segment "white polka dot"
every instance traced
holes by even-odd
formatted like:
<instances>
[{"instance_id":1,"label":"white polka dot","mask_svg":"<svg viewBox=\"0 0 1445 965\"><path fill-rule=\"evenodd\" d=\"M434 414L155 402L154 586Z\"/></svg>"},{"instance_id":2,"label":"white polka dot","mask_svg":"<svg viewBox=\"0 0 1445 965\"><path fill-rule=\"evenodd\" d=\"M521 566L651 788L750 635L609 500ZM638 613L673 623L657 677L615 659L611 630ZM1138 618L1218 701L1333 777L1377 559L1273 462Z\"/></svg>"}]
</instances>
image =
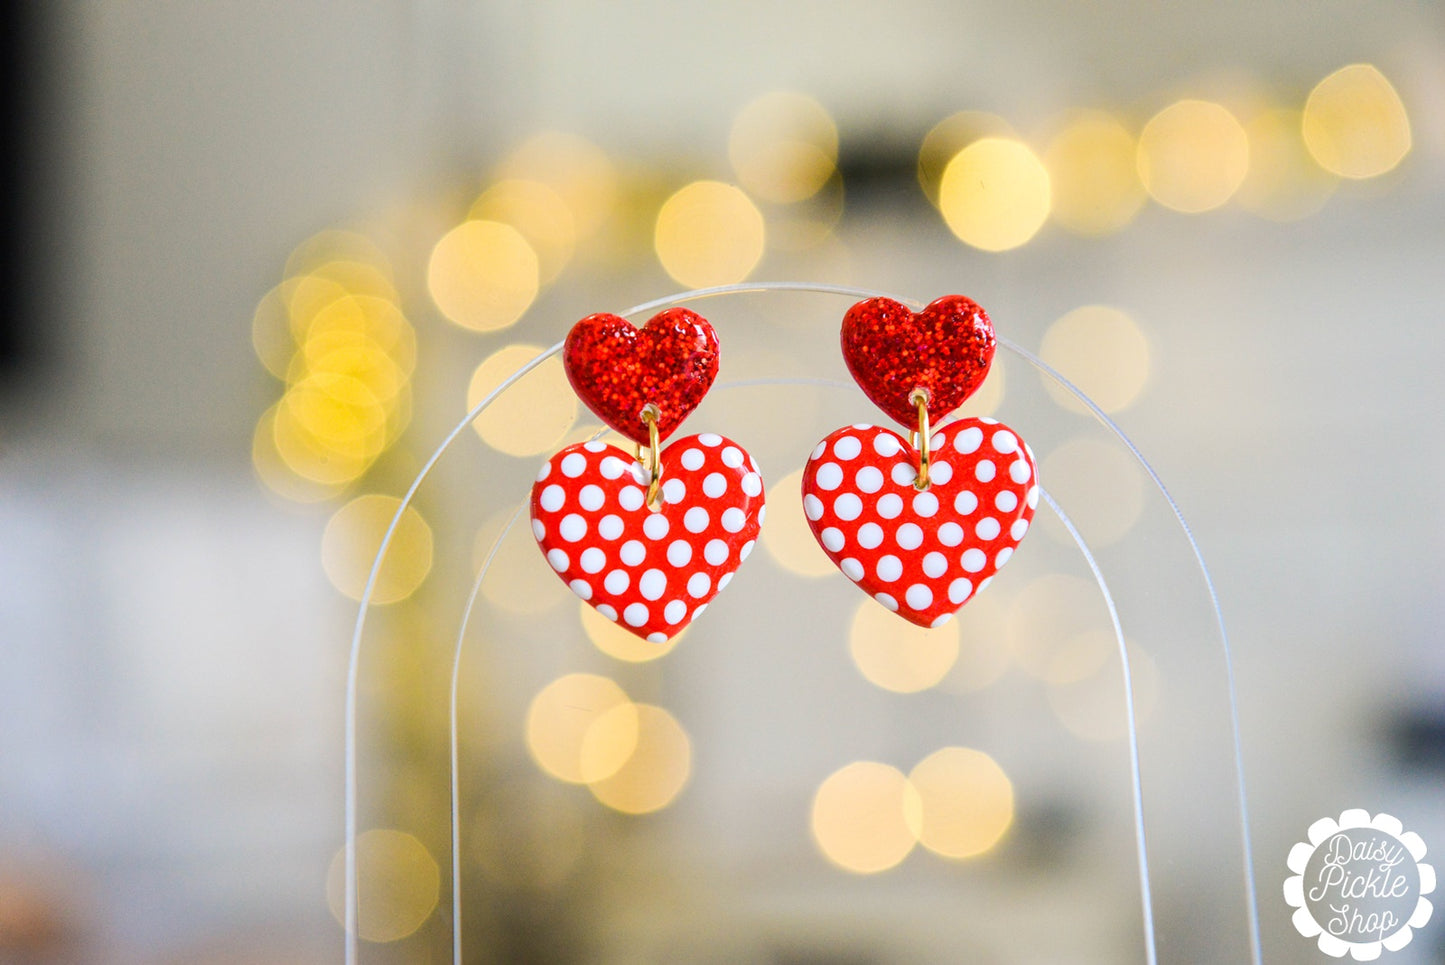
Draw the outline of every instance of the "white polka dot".
<instances>
[{"instance_id":1,"label":"white polka dot","mask_svg":"<svg viewBox=\"0 0 1445 965\"><path fill-rule=\"evenodd\" d=\"M1010 537L1016 542L1021 540L1027 532L1030 522L1026 519L1018 519L1010 526Z\"/></svg>"},{"instance_id":2,"label":"white polka dot","mask_svg":"<svg viewBox=\"0 0 1445 965\"><path fill-rule=\"evenodd\" d=\"M874 595L874 599L890 611L897 612L898 608L898 601L891 595L887 593L881 592Z\"/></svg>"},{"instance_id":3,"label":"white polka dot","mask_svg":"<svg viewBox=\"0 0 1445 965\"><path fill-rule=\"evenodd\" d=\"M942 484L947 484L951 479L953 475L953 469L951 464L946 462L930 462L930 480L935 483Z\"/></svg>"},{"instance_id":4,"label":"white polka dot","mask_svg":"<svg viewBox=\"0 0 1445 965\"><path fill-rule=\"evenodd\" d=\"M947 436L943 432L935 431L930 435L930 446L932 450L936 452L941 451L946 448Z\"/></svg>"},{"instance_id":5,"label":"white polka dot","mask_svg":"<svg viewBox=\"0 0 1445 965\"><path fill-rule=\"evenodd\" d=\"M850 428L861 430L866 430L876 428L870 424L864 423L858 423L856 424L852 424Z\"/></svg>"},{"instance_id":6,"label":"white polka dot","mask_svg":"<svg viewBox=\"0 0 1445 965\"><path fill-rule=\"evenodd\" d=\"M616 515L609 514L605 516L598 522L597 531L602 538L608 540L615 540L622 534L623 528L622 520Z\"/></svg>"},{"instance_id":7,"label":"white polka dot","mask_svg":"<svg viewBox=\"0 0 1445 965\"><path fill-rule=\"evenodd\" d=\"M950 601L955 604L961 604L966 601L973 590L972 582L965 578L958 578L951 582L948 591L948 597Z\"/></svg>"},{"instance_id":8,"label":"white polka dot","mask_svg":"<svg viewBox=\"0 0 1445 965\"><path fill-rule=\"evenodd\" d=\"M828 551L835 553L841 550L845 544L845 537L842 531L834 527L829 527L824 529L821 535L821 542Z\"/></svg>"},{"instance_id":9,"label":"white polka dot","mask_svg":"<svg viewBox=\"0 0 1445 965\"><path fill-rule=\"evenodd\" d=\"M977 573L983 568L987 561L986 556L981 549L974 548L970 548L962 555L960 563L965 571L973 573Z\"/></svg>"},{"instance_id":10,"label":"white polka dot","mask_svg":"<svg viewBox=\"0 0 1445 965\"><path fill-rule=\"evenodd\" d=\"M639 627L647 621L649 615L646 606L640 603L633 603L626 607L623 613L623 618L626 623L633 627Z\"/></svg>"},{"instance_id":11,"label":"white polka dot","mask_svg":"<svg viewBox=\"0 0 1445 965\"><path fill-rule=\"evenodd\" d=\"M535 478L539 482L546 479L550 475L552 467L550 460L542 464Z\"/></svg>"},{"instance_id":12,"label":"white polka dot","mask_svg":"<svg viewBox=\"0 0 1445 965\"><path fill-rule=\"evenodd\" d=\"M690 471L695 471L701 468L704 462L704 455L701 450L694 448L689 448L681 455L680 462L684 468Z\"/></svg>"},{"instance_id":13,"label":"white polka dot","mask_svg":"<svg viewBox=\"0 0 1445 965\"><path fill-rule=\"evenodd\" d=\"M1014 482L1021 485L1029 481L1031 475L1029 464L1024 459L1017 459L1010 464L1009 473L1010 479Z\"/></svg>"},{"instance_id":14,"label":"white polka dot","mask_svg":"<svg viewBox=\"0 0 1445 965\"><path fill-rule=\"evenodd\" d=\"M613 456L608 456L602 460L600 467L600 471L603 477L610 480L614 480L622 476L627 469L627 465L623 460Z\"/></svg>"},{"instance_id":15,"label":"white polka dot","mask_svg":"<svg viewBox=\"0 0 1445 965\"><path fill-rule=\"evenodd\" d=\"M977 509L978 505L978 498L972 491L964 490L959 492L954 501L954 508L957 513L964 516L969 515Z\"/></svg>"},{"instance_id":16,"label":"white polka dot","mask_svg":"<svg viewBox=\"0 0 1445 965\"><path fill-rule=\"evenodd\" d=\"M998 430L992 435L991 444L995 451L1005 454L1016 451L1019 442L1012 432L1005 430Z\"/></svg>"},{"instance_id":17,"label":"white polka dot","mask_svg":"<svg viewBox=\"0 0 1445 965\"><path fill-rule=\"evenodd\" d=\"M857 437L849 435L839 439L834 443L833 452L837 458L845 461L855 459L861 452L862 447L860 441Z\"/></svg>"},{"instance_id":18,"label":"white polka dot","mask_svg":"<svg viewBox=\"0 0 1445 965\"><path fill-rule=\"evenodd\" d=\"M954 450L961 454L967 454L976 451L983 442L983 431L976 426L970 426L959 433L954 440Z\"/></svg>"},{"instance_id":19,"label":"white polka dot","mask_svg":"<svg viewBox=\"0 0 1445 965\"><path fill-rule=\"evenodd\" d=\"M873 549L880 545L884 538L884 531L877 523L867 522L859 530L857 536L859 544L866 549Z\"/></svg>"},{"instance_id":20,"label":"white polka dot","mask_svg":"<svg viewBox=\"0 0 1445 965\"><path fill-rule=\"evenodd\" d=\"M634 482L641 486L647 486L650 482L650 473L638 462L633 462L629 468L629 472Z\"/></svg>"},{"instance_id":21,"label":"white polka dot","mask_svg":"<svg viewBox=\"0 0 1445 965\"><path fill-rule=\"evenodd\" d=\"M731 533L736 533L742 530L746 524L746 515L740 508L732 507L723 512L721 522L723 529Z\"/></svg>"},{"instance_id":22,"label":"white polka dot","mask_svg":"<svg viewBox=\"0 0 1445 965\"><path fill-rule=\"evenodd\" d=\"M646 638L648 642L659 644L665 643L669 638L667 634L659 631L648 634Z\"/></svg>"},{"instance_id":23,"label":"white polka dot","mask_svg":"<svg viewBox=\"0 0 1445 965\"><path fill-rule=\"evenodd\" d=\"M848 578L856 582L862 579L864 575L864 569L861 563L856 559L850 557L843 560L839 563L840 569Z\"/></svg>"},{"instance_id":24,"label":"white polka dot","mask_svg":"<svg viewBox=\"0 0 1445 965\"><path fill-rule=\"evenodd\" d=\"M579 494L578 500L580 507L589 512L598 510L602 507L604 500L603 490L597 485L588 485L583 487Z\"/></svg>"},{"instance_id":25,"label":"white polka dot","mask_svg":"<svg viewBox=\"0 0 1445 965\"><path fill-rule=\"evenodd\" d=\"M996 494L994 502L996 509L1006 513L1014 511L1018 505L1018 498L1016 494L1009 490L1003 490Z\"/></svg>"},{"instance_id":26,"label":"white polka dot","mask_svg":"<svg viewBox=\"0 0 1445 965\"><path fill-rule=\"evenodd\" d=\"M985 459L979 461L975 467L975 477L981 482L990 482L995 478L996 472L995 464L990 460Z\"/></svg>"},{"instance_id":27,"label":"white polka dot","mask_svg":"<svg viewBox=\"0 0 1445 965\"><path fill-rule=\"evenodd\" d=\"M895 538L900 547L910 551L919 547L923 541L923 531L916 523L908 522L898 528Z\"/></svg>"},{"instance_id":28,"label":"white polka dot","mask_svg":"<svg viewBox=\"0 0 1445 965\"><path fill-rule=\"evenodd\" d=\"M912 501L912 507L915 514L925 518L935 515L939 507L938 499L932 492L924 491L915 494Z\"/></svg>"},{"instance_id":29,"label":"white polka dot","mask_svg":"<svg viewBox=\"0 0 1445 965\"><path fill-rule=\"evenodd\" d=\"M933 603L933 592L924 584L914 584L909 586L905 594L905 600L910 608L916 611L923 611Z\"/></svg>"},{"instance_id":30,"label":"white polka dot","mask_svg":"<svg viewBox=\"0 0 1445 965\"><path fill-rule=\"evenodd\" d=\"M587 451L595 454L603 452L608 448L607 445L597 440L590 440L584 444L583 448Z\"/></svg>"},{"instance_id":31,"label":"white polka dot","mask_svg":"<svg viewBox=\"0 0 1445 965\"><path fill-rule=\"evenodd\" d=\"M876 509L879 516L885 519L893 519L898 517L903 509L902 497L895 493L888 493L878 500Z\"/></svg>"},{"instance_id":32,"label":"white polka dot","mask_svg":"<svg viewBox=\"0 0 1445 965\"><path fill-rule=\"evenodd\" d=\"M554 484L548 486L543 490L539 499L539 503L542 509L549 512L556 512L562 507L565 501L565 492L561 486Z\"/></svg>"},{"instance_id":33,"label":"white polka dot","mask_svg":"<svg viewBox=\"0 0 1445 965\"><path fill-rule=\"evenodd\" d=\"M741 450L735 446L726 446L721 453L721 458L724 465L730 468L738 468L742 466L744 461L744 456Z\"/></svg>"},{"instance_id":34,"label":"white polka dot","mask_svg":"<svg viewBox=\"0 0 1445 965\"><path fill-rule=\"evenodd\" d=\"M912 485L917 476L917 471L909 464L905 462L894 463L891 469L890 474L891 478L895 485L903 486L906 485Z\"/></svg>"},{"instance_id":35,"label":"white polka dot","mask_svg":"<svg viewBox=\"0 0 1445 965\"><path fill-rule=\"evenodd\" d=\"M580 453L574 452L567 455L562 461L560 467L563 474L569 477L574 478L580 475L586 468L586 458Z\"/></svg>"},{"instance_id":36,"label":"white polka dot","mask_svg":"<svg viewBox=\"0 0 1445 965\"><path fill-rule=\"evenodd\" d=\"M619 569L614 569L608 573L604 581L604 587L608 593L615 596L625 592L630 584L630 577L626 571Z\"/></svg>"},{"instance_id":37,"label":"white polka dot","mask_svg":"<svg viewBox=\"0 0 1445 965\"><path fill-rule=\"evenodd\" d=\"M766 504L758 507L757 516L757 522L759 526L762 526L765 520L767 509Z\"/></svg>"},{"instance_id":38,"label":"white polka dot","mask_svg":"<svg viewBox=\"0 0 1445 965\"><path fill-rule=\"evenodd\" d=\"M686 495L686 487L682 479L672 478L664 481L662 487L663 501L670 504L680 503Z\"/></svg>"},{"instance_id":39,"label":"white polka dot","mask_svg":"<svg viewBox=\"0 0 1445 965\"><path fill-rule=\"evenodd\" d=\"M545 537L546 531L545 526L541 520L533 519L531 525L534 538L540 542Z\"/></svg>"},{"instance_id":40,"label":"white polka dot","mask_svg":"<svg viewBox=\"0 0 1445 965\"><path fill-rule=\"evenodd\" d=\"M938 536L941 543L946 546L958 546L962 541L964 534L961 526L956 523L950 521L941 525L938 530Z\"/></svg>"},{"instance_id":41,"label":"white polka dot","mask_svg":"<svg viewBox=\"0 0 1445 965\"><path fill-rule=\"evenodd\" d=\"M729 545L721 539L712 539L704 546L704 559L713 566L721 565L727 561L729 553Z\"/></svg>"},{"instance_id":42,"label":"white polka dot","mask_svg":"<svg viewBox=\"0 0 1445 965\"><path fill-rule=\"evenodd\" d=\"M575 514L570 514L563 518L559 526L559 534L566 540L570 542L576 542L584 538L587 532L587 524L582 516Z\"/></svg>"},{"instance_id":43,"label":"white polka dot","mask_svg":"<svg viewBox=\"0 0 1445 965\"><path fill-rule=\"evenodd\" d=\"M618 616L617 611L611 606L607 604L600 604L596 606L596 611L609 620L615 622Z\"/></svg>"},{"instance_id":44,"label":"white polka dot","mask_svg":"<svg viewBox=\"0 0 1445 965\"><path fill-rule=\"evenodd\" d=\"M902 564L900 559L891 553L880 558L876 564L875 571L879 579L885 582L895 582L902 574Z\"/></svg>"},{"instance_id":45,"label":"white polka dot","mask_svg":"<svg viewBox=\"0 0 1445 965\"><path fill-rule=\"evenodd\" d=\"M701 572L697 572L690 577L687 583L687 592L694 598L701 598L708 594L711 588L711 578L705 573Z\"/></svg>"},{"instance_id":46,"label":"white polka dot","mask_svg":"<svg viewBox=\"0 0 1445 965\"><path fill-rule=\"evenodd\" d=\"M628 511L635 511L641 508L645 501L645 495L642 489L635 486L629 486L623 488L618 495L618 501L622 508Z\"/></svg>"},{"instance_id":47,"label":"white polka dot","mask_svg":"<svg viewBox=\"0 0 1445 965\"><path fill-rule=\"evenodd\" d=\"M566 571L570 564L569 558L565 552L560 549L555 548L548 551L546 555L547 560L554 570L560 573Z\"/></svg>"},{"instance_id":48,"label":"white polka dot","mask_svg":"<svg viewBox=\"0 0 1445 965\"><path fill-rule=\"evenodd\" d=\"M739 549L739 562L745 561L754 549L756 544L756 540L749 540Z\"/></svg>"},{"instance_id":49,"label":"white polka dot","mask_svg":"<svg viewBox=\"0 0 1445 965\"><path fill-rule=\"evenodd\" d=\"M719 498L726 492L727 484L726 478L720 473L713 472L707 475L704 480L703 485L703 490L706 495L711 498Z\"/></svg>"},{"instance_id":50,"label":"white polka dot","mask_svg":"<svg viewBox=\"0 0 1445 965\"><path fill-rule=\"evenodd\" d=\"M843 480L842 468L835 463L828 462L822 465L815 474L815 482L818 487L827 491L836 490Z\"/></svg>"},{"instance_id":51,"label":"white polka dot","mask_svg":"<svg viewBox=\"0 0 1445 965\"><path fill-rule=\"evenodd\" d=\"M619 552L619 558L624 565L631 566L636 566L642 563L646 555L645 546L638 540L629 540L623 544Z\"/></svg>"},{"instance_id":52,"label":"white polka dot","mask_svg":"<svg viewBox=\"0 0 1445 965\"><path fill-rule=\"evenodd\" d=\"M981 417L977 420L980 422L987 425L997 425L998 421L990 417Z\"/></svg>"},{"instance_id":53,"label":"white polka dot","mask_svg":"<svg viewBox=\"0 0 1445 965\"><path fill-rule=\"evenodd\" d=\"M646 571L640 579L638 585L641 595L647 600L658 600L666 590L667 579L662 570L654 568Z\"/></svg>"},{"instance_id":54,"label":"white polka dot","mask_svg":"<svg viewBox=\"0 0 1445 965\"><path fill-rule=\"evenodd\" d=\"M1039 490L1037 485L1030 487L1026 497L1026 504L1032 509L1036 509L1039 498Z\"/></svg>"},{"instance_id":55,"label":"white polka dot","mask_svg":"<svg viewBox=\"0 0 1445 965\"><path fill-rule=\"evenodd\" d=\"M954 615L953 613L944 613L938 617L930 624L930 628L938 628L950 621Z\"/></svg>"},{"instance_id":56,"label":"white polka dot","mask_svg":"<svg viewBox=\"0 0 1445 965\"><path fill-rule=\"evenodd\" d=\"M692 545L685 540L680 539L671 543L668 547L666 556L669 564L678 568L685 566L690 562L693 554Z\"/></svg>"},{"instance_id":57,"label":"white polka dot","mask_svg":"<svg viewBox=\"0 0 1445 965\"><path fill-rule=\"evenodd\" d=\"M716 447L722 443L722 437L714 433L704 433L697 436L698 440L703 446L710 447Z\"/></svg>"},{"instance_id":58,"label":"white polka dot","mask_svg":"<svg viewBox=\"0 0 1445 965\"><path fill-rule=\"evenodd\" d=\"M849 521L856 519L862 513L862 503L858 496L852 493L844 493L835 500L833 506L834 513L842 520Z\"/></svg>"},{"instance_id":59,"label":"white polka dot","mask_svg":"<svg viewBox=\"0 0 1445 965\"><path fill-rule=\"evenodd\" d=\"M570 590L581 599L585 601L591 599L593 590L590 585L586 582L580 579L573 579L568 585Z\"/></svg>"},{"instance_id":60,"label":"white polka dot","mask_svg":"<svg viewBox=\"0 0 1445 965\"><path fill-rule=\"evenodd\" d=\"M1006 564L1013 554L1014 550L1010 547L1005 547L996 554L995 561L995 569L1001 568Z\"/></svg>"},{"instance_id":61,"label":"white polka dot","mask_svg":"<svg viewBox=\"0 0 1445 965\"><path fill-rule=\"evenodd\" d=\"M652 513L647 516L643 524L644 535L649 539L658 540L665 538L670 530L670 524L666 516L659 513Z\"/></svg>"},{"instance_id":62,"label":"white polka dot","mask_svg":"<svg viewBox=\"0 0 1445 965\"><path fill-rule=\"evenodd\" d=\"M947 558L940 552L934 551L925 555L922 564L923 571L929 578L939 578L947 571Z\"/></svg>"},{"instance_id":63,"label":"white polka dot","mask_svg":"<svg viewBox=\"0 0 1445 965\"><path fill-rule=\"evenodd\" d=\"M873 439L873 447L876 453L885 457L893 456L901 450L902 446L897 436L886 430L881 432Z\"/></svg>"},{"instance_id":64,"label":"white polka dot","mask_svg":"<svg viewBox=\"0 0 1445 965\"><path fill-rule=\"evenodd\" d=\"M742 478L741 487L744 493L750 498L758 496L763 490L762 480L759 474L755 472L749 472Z\"/></svg>"},{"instance_id":65,"label":"white polka dot","mask_svg":"<svg viewBox=\"0 0 1445 965\"><path fill-rule=\"evenodd\" d=\"M884 480L882 472L874 466L866 466L859 470L855 477L855 483L858 489L866 493L875 493L882 487Z\"/></svg>"},{"instance_id":66,"label":"white polka dot","mask_svg":"<svg viewBox=\"0 0 1445 965\"><path fill-rule=\"evenodd\" d=\"M677 599L669 602L664 609L664 619L670 625L676 625L686 616L687 606L684 601Z\"/></svg>"},{"instance_id":67,"label":"white polka dot","mask_svg":"<svg viewBox=\"0 0 1445 965\"><path fill-rule=\"evenodd\" d=\"M717 586L719 592L725 588L731 580L734 574L732 571L724 574L719 578Z\"/></svg>"},{"instance_id":68,"label":"white polka dot","mask_svg":"<svg viewBox=\"0 0 1445 965\"><path fill-rule=\"evenodd\" d=\"M809 494L804 497L803 503L804 503L805 514L809 520L816 521L823 515L824 507L820 499L813 494Z\"/></svg>"},{"instance_id":69,"label":"white polka dot","mask_svg":"<svg viewBox=\"0 0 1445 965\"><path fill-rule=\"evenodd\" d=\"M692 614L692 619L695 620L699 618L702 613L706 610L709 604L704 603L695 609Z\"/></svg>"},{"instance_id":70,"label":"white polka dot","mask_svg":"<svg viewBox=\"0 0 1445 965\"><path fill-rule=\"evenodd\" d=\"M827 439L819 442L810 455L810 460L815 460L821 457L826 452L827 446Z\"/></svg>"},{"instance_id":71,"label":"white polka dot","mask_svg":"<svg viewBox=\"0 0 1445 965\"><path fill-rule=\"evenodd\" d=\"M580 564L583 570L588 573L597 573L605 566L606 558L604 553L600 548L592 547L583 551L580 558Z\"/></svg>"},{"instance_id":72,"label":"white polka dot","mask_svg":"<svg viewBox=\"0 0 1445 965\"><path fill-rule=\"evenodd\" d=\"M998 521L992 517L986 517L978 522L975 529L975 533L979 538L987 541L997 538L1001 531L1001 527Z\"/></svg>"},{"instance_id":73,"label":"white polka dot","mask_svg":"<svg viewBox=\"0 0 1445 965\"><path fill-rule=\"evenodd\" d=\"M702 507L694 506L685 513L683 522L686 529L693 533L700 533L708 527L710 520L709 513Z\"/></svg>"},{"instance_id":74,"label":"white polka dot","mask_svg":"<svg viewBox=\"0 0 1445 965\"><path fill-rule=\"evenodd\" d=\"M992 575L978 584L977 592L981 593L990 585L993 580Z\"/></svg>"}]
</instances>

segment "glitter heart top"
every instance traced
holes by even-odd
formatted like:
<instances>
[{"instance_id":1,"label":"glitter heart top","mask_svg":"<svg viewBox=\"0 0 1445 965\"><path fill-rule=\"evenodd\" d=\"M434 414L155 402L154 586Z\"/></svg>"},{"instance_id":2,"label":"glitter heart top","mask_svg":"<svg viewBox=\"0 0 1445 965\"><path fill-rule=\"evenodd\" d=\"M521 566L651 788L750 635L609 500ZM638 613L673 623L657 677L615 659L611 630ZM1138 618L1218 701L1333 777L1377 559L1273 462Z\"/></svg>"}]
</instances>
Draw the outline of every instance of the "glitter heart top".
<instances>
[{"instance_id":1,"label":"glitter heart top","mask_svg":"<svg viewBox=\"0 0 1445 965\"><path fill-rule=\"evenodd\" d=\"M855 304L846 314L842 326L842 350L847 366L864 393L889 416L906 427L917 428L917 407L908 397L916 387L929 392L928 411L931 421L940 419L963 403L985 381L995 350L995 337L991 321L980 306L962 295L941 296L916 315L901 303L885 298L873 298Z\"/></svg>"},{"instance_id":2,"label":"glitter heart top","mask_svg":"<svg viewBox=\"0 0 1445 965\"><path fill-rule=\"evenodd\" d=\"M648 430L640 415L649 403L659 410L658 430L661 439L666 439L703 399L717 376L720 347L716 333L706 318L679 306L653 316L640 330L620 316L603 313L594 314L577 321L566 338L563 353L564 367L576 395L605 423L626 437L645 446L648 442Z\"/></svg>"}]
</instances>

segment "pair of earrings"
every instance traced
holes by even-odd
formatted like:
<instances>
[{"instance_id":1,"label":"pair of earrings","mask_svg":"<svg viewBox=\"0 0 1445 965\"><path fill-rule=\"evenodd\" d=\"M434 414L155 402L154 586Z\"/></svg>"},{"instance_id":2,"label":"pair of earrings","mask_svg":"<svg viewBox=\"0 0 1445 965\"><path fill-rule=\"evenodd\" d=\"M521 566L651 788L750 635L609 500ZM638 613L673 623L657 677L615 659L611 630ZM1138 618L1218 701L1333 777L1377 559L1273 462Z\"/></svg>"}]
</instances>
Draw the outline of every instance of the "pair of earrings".
<instances>
[{"instance_id":1,"label":"pair of earrings","mask_svg":"<svg viewBox=\"0 0 1445 965\"><path fill-rule=\"evenodd\" d=\"M995 336L985 311L967 297L944 296L917 313L888 298L872 298L852 306L842 322L842 350L850 372L868 398L912 435L862 423L829 434L810 454L803 475L803 505L811 530L834 565L878 602L918 626L939 627L987 585L1027 533L1038 501L1037 474L1032 452L1015 431L989 418L968 418L940 423L983 383L994 355ZM754 459L738 443L709 431L660 446L704 398L718 372L719 341L708 320L682 307L656 314L641 330L614 314L591 315L574 325L563 347L564 367L576 394L603 422L636 444L635 454L594 440L564 448L545 462L532 489L532 530L549 563L574 593L607 617L649 641L664 642L701 614L754 548L766 512L763 480Z\"/></svg>"}]
</instances>

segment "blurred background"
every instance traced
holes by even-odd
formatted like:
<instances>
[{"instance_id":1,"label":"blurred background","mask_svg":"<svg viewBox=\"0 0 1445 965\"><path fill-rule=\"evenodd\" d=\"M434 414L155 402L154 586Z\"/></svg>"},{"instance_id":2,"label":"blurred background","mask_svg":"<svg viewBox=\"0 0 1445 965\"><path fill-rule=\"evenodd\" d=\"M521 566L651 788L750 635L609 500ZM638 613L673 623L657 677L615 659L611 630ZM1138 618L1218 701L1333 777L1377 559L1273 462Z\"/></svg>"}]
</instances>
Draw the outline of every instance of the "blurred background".
<instances>
[{"instance_id":1,"label":"blurred background","mask_svg":"<svg viewBox=\"0 0 1445 965\"><path fill-rule=\"evenodd\" d=\"M341 958L342 726L350 629L380 535L427 456L476 401L587 315L710 284L787 279L980 301L1001 333L1074 379L1128 432L1173 491L1211 566L1231 636L1266 961L1325 961L1289 924L1284 858L1313 821L1354 806L1396 815L1433 848L1445 847L1445 650L1440 647L1445 506L1438 483L1445 199L1445 21L1432 3L1038 3L499 3L28 3L4 15L5 298L0 349L0 962L327 963ZM642 645L576 603L512 517L545 456L598 430L551 360L512 388L456 441L406 513L381 573L361 661L361 957L371 963L451 960L447 697L453 650L462 639L460 823L467 962L1110 962L1143 960L1119 661L1100 594L1063 528L1050 522L949 629L914 633L853 590L812 543L797 504L798 473L815 439L844 422L878 419L856 390L813 385L734 386L745 379L847 378L834 346L847 298L753 294L697 304L723 340L722 382L689 424L749 445L770 487L763 547L705 618L670 645ZM1118 444L1016 358L1003 356L968 412L997 414L1033 440L1044 479L1120 583L1139 706L1161 837L1156 897L1162 961L1242 961L1246 944L1221 663L1166 505ZM1445 927L1435 920L1396 961L1445 961ZM460 617L491 549L497 550L468 625Z\"/></svg>"}]
</instances>

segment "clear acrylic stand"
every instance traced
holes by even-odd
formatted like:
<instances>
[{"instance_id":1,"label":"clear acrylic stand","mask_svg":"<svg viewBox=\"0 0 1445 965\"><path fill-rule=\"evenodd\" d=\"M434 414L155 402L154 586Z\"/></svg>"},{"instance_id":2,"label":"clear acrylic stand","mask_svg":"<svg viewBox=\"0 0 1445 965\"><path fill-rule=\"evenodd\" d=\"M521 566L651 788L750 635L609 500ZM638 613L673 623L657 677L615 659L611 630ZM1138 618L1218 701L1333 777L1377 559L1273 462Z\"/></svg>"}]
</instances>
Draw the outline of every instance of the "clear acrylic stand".
<instances>
[{"instance_id":1,"label":"clear acrylic stand","mask_svg":"<svg viewBox=\"0 0 1445 965\"><path fill-rule=\"evenodd\" d=\"M1110 751L1116 790L1091 801L1109 818L1093 846L1116 854L1083 867L1019 880L996 861L977 872L998 882L944 881L964 901L991 900L986 918L1014 928L1012 936L992 939L1010 961L1036 924L1102 887L1089 881L1095 867L1118 873L1121 849L1131 850L1137 921L1123 928L1148 963L1262 961L1229 643L1208 571L1180 511L1142 455L1100 408L1032 354L1002 337L996 365L1008 374L1003 406L994 414L1024 434L1040 457L1045 491L1036 529L988 591L1029 616L1053 573L1073 571L1096 586L1095 603L1077 605L1063 617L1106 630L1117 648L1123 746ZM800 318L818 319L808 344L831 347L840 313L852 302L881 292L796 283L761 283L690 291L636 306L620 314L638 320L666 306L710 300L706 311L723 338L723 378L689 422L695 432L714 427L751 446L769 484L800 467L815 441L843 423L880 420L843 374L837 351L791 352L768 344ZM469 412L445 437L409 487L373 564L352 639L346 703L346 841L345 892L346 961L359 961L356 847L359 823L358 723L362 664L374 585L397 521L429 481L436 487L482 475L494 496L457 510L492 515L501 507L516 506L470 582L442 569L431 577L460 615L450 657L451 905L454 962L462 962L465 910L463 887L465 750L460 720L465 657L489 659L522 641L512 625L496 627L478 603L500 546L531 535L518 525L538 460L516 460L479 447L456 445L476 416L562 348L559 342L517 371ZM847 663L841 648L820 647L831 614L851 612L862 596L845 578L743 577L766 564L754 557L682 646L717 649L712 665L727 657L731 633L743 634L761 656L778 647L808 648L808 659ZM1017 778L1020 813L1052 814L1061 791L1039 790L1040 806L1030 805L1031 788L1088 786L1087 760L1028 712L999 734L998 713L984 722L977 707L998 702L976 695L964 698L967 729L948 722L933 728L956 743L987 728L1032 780ZM936 698L876 700L889 734L884 752L914 745L909 707L923 707L916 731L938 718ZM576 607L560 607L531 619L533 641L575 634ZM1048 475L1056 450L1063 465L1084 467L1057 480ZM1079 403L1064 409L1045 389L1050 383ZM919 309L920 300L890 296Z\"/></svg>"}]
</instances>

